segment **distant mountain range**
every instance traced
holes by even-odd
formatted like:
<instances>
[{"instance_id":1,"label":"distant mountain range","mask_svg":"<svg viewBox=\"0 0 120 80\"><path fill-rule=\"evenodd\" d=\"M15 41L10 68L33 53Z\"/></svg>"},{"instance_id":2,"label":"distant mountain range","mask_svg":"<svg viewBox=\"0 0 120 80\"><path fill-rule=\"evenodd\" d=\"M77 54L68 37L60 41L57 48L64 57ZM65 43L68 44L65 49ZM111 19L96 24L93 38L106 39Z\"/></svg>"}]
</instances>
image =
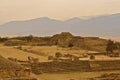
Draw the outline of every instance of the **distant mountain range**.
<instances>
[{"instance_id":1,"label":"distant mountain range","mask_svg":"<svg viewBox=\"0 0 120 80\"><path fill-rule=\"evenodd\" d=\"M23 21L13 21L0 25L0 36L9 36L7 37L11 36L18 35L18 36L25 35L31 35L29 34L40 36L47 36L62 32L70 32L76 35L83 36L92 36L109 37L107 38L112 37L116 37L120 39L120 14L114 14L110 15L106 15L95 17L88 19L82 19L75 17L77 18L68 19L70 20L63 21L52 19L45 17L29 20Z\"/></svg>"}]
</instances>

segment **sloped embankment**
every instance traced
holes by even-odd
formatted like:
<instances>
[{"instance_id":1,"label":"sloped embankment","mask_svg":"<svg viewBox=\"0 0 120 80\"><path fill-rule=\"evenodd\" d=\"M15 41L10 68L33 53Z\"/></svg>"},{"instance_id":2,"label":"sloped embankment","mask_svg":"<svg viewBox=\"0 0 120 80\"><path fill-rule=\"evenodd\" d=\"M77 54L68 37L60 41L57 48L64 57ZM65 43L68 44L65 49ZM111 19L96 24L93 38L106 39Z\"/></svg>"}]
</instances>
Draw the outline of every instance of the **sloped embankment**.
<instances>
[{"instance_id":1,"label":"sloped embankment","mask_svg":"<svg viewBox=\"0 0 120 80\"><path fill-rule=\"evenodd\" d=\"M14 62L8 60L1 56L0 57L0 70L4 70L5 69L9 70L14 69L14 70L17 69L22 69L23 67L22 66L17 64Z\"/></svg>"},{"instance_id":2,"label":"sloped embankment","mask_svg":"<svg viewBox=\"0 0 120 80\"><path fill-rule=\"evenodd\" d=\"M15 62L13 62L4 58L5 57L0 56L0 79L3 80L37 80L37 79L32 77L31 75L30 78L28 72L26 72L24 71L24 67L20 65ZM29 78L28 79L28 77L29 77Z\"/></svg>"}]
</instances>

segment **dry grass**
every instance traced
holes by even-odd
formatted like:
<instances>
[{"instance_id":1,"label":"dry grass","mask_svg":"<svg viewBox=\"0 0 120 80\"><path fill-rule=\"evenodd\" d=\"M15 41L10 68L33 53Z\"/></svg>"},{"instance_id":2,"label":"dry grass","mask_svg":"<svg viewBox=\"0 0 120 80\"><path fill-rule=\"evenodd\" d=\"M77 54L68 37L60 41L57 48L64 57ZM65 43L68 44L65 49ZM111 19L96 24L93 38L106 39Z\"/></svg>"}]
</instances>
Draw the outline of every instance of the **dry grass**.
<instances>
[{"instance_id":1,"label":"dry grass","mask_svg":"<svg viewBox=\"0 0 120 80\"><path fill-rule=\"evenodd\" d=\"M17 59L26 61L28 56L33 56L31 57L39 58L40 61L43 62L47 60L47 57L38 55L36 54L34 54L22 51L23 50L16 49L12 47L2 46L0 46L0 55L1 55L6 58L10 57L17 58Z\"/></svg>"},{"instance_id":2,"label":"dry grass","mask_svg":"<svg viewBox=\"0 0 120 80\"><path fill-rule=\"evenodd\" d=\"M95 39L85 38L85 42L86 46L87 46L92 50L98 51L105 52L107 41L104 39Z\"/></svg>"},{"instance_id":3,"label":"dry grass","mask_svg":"<svg viewBox=\"0 0 120 80\"><path fill-rule=\"evenodd\" d=\"M47 56L51 56L55 55L56 52L59 52L63 54L68 53L72 54L76 54L77 52L77 54L90 53L96 53L96 51L90 51L79 48L64 48L53 46L24 46L21 48L26 49L27 49L37 53L40 55L44 55L43 54Z\"/></svg>"},{"instance_id":4,"label":"dry grass","mask_svg":"<svg viewBox=\"0 0 120 80\"><path fill-rule=\"evenodd\" d=\"M49 60L47 60L48 58L47 57L51 55L54 56L56 52L59 52L65 54L65 53L76 54L77 53L78 54L87 53L87 52L91 53L92 52L93 53L97 51L89 51L78 48L64 48L53 46L22 46L22 48L23 50L15 49L17 48L10 46L9 47L7 46L3 46L1 43L0 45L0 55L1 55L6 58L10 57L17 58L19 60L25 60L26 61L28 56L31 56L35 58L39 58L40 63L41 62L45 62ZM31 52L28 52L24 51L24 49L30 50ZM34 53L31 53L34 52L36 52ZM36 55L35 53L37 53Z\"/></svg>"}]
</instances>

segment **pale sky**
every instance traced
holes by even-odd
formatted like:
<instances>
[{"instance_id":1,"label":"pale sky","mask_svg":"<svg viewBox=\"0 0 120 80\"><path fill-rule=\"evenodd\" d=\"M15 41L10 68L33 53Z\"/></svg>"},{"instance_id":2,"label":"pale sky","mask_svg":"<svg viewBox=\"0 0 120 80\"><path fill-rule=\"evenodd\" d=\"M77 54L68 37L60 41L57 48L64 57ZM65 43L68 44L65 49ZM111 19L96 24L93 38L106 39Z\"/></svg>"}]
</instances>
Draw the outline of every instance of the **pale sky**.
<instances>
[{"instance_id":1,"label":"pale sky","mask_svg":"<svg viewBox=\"0 0 120 80\"><path fill-rule=\"evenodd\" d=\"M74 17L89 17L101 15L111 14L120 13L120 0L0 0L0 23L4 23L9 21L20 20L24 20L36 18L45 17L49 17L55 19L65 20Z\"/></svg>"}]
</instances>

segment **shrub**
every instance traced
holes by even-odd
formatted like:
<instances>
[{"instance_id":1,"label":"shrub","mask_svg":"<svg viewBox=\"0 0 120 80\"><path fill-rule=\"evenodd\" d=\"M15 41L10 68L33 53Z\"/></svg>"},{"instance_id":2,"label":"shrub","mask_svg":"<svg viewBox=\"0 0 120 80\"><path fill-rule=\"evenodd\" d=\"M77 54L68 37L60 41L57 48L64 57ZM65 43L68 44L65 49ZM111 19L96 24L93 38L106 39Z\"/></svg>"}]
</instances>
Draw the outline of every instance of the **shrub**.
<instances>
[{"instance_id":1,"label":"shrub","mask_svg":"<svg viewBox=\"0 0 120 80\"><path fill-rule=\"evenodd\" d=\"M95 58L94 54L93 56L92 54L90 57L91 60L94 60Z\"/></svg>"},{"instance_id":2,"label":"shrub","mask_svg":"<svg viewBox=\"0 0 120 80\"><path fill-rule=\"evenodd\" d=\"M59 58L57 57L62 57L62 54L60 52L57 52L55 53L55 57Z\"/></svg>"},{"instance_id":3,"label":"shrub","mask_svg":"<svg viewBox=\"0 0 120 80\"><path fill-rule=\"evenodd\" d=\"M52 56L48 56L48 60L53 60L55 58Z\"/></svg>"}]
</instances>

